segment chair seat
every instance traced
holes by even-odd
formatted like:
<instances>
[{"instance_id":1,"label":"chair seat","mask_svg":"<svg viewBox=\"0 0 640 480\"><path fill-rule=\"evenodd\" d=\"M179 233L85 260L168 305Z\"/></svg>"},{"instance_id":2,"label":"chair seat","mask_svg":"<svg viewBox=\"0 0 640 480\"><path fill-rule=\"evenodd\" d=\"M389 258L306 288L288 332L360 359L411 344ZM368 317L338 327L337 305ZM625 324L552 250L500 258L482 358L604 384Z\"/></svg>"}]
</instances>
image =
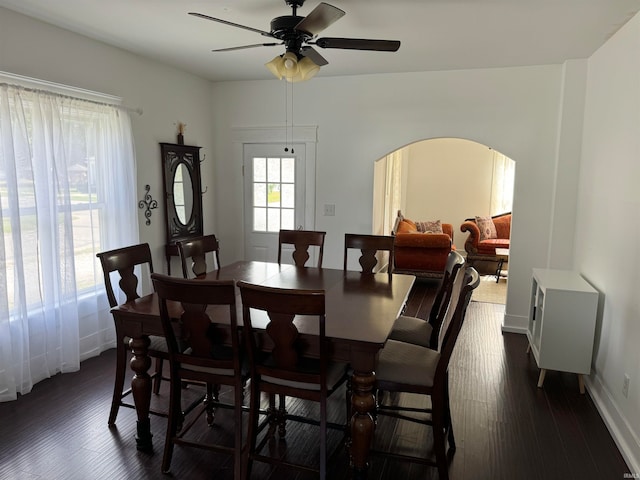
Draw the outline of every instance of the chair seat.
<instances>
[{"instance_id":1,"label":"chair seat","mask_svg":"<svg viewBox=\"0 0 640 480\"><path fill-rule=\"evenodd\" d=\"M188 347L184 350L183 355L177 355L175 359L179 362L182 369L197 372L202 372L215 375L228 376L232 377L234 374L234 369L229 369L190 364L184 362L189 362L189 358L192 354L192 348ZM230 359L229 355L233 356L233 351L231 347L225 346L216 346L220 348L212 349L219 354L218 355L214 354L213 358L225 358ZM241 367L243 377L247 375L249 368L244 361Z\"/></svg>"},{"instance_id":2,"label":"chair seat","mask_svg":"<svg viewBox=\"0 0 640 480\"><path fill-rule=\"evenodd\" d=\"M395 322L392 330L389 336L389 339L408 343L428 348L430 345L430 341L433 328L429 322L420 318L408 316L400 316Z\"/></svg>"},{"instance_id":3,"label":"chair seat","mask_svg":"<svg viewBox=\"0 0 640 480\"><path fill-rule=\"evenodd\" d=\"M440 353L434 350L416 345L395 340L387 340L385 347L381 350L376 371L376 379L380 382L394 382L400 384L404 384L428 387L432 387L436 370L440 357Z\"/></svg>"},{"instance_id":4,"label":"chair seat","mask_svg":"<svg viewBox=\"0 0 640 480\"><path fill-rule=\"evenodd\" d=\"M377 413L403 420L431 426L433 445L428 452L422 452L418 455L399 455L395 452L379 451L384 455L417 463L436 466L439 480L449 480L449 464L456 448L452 420L452 411L450 403L448 375L449 361L462 326L473 291L479 284L479 275L473 267L461 266L451 286L450 293L444 303L439 303L436 312L435 328L433 334L438 336L437 349L424 347L391 339L387 341L379 355L376 371L376 387L380 391L415 394L428 397L430 401L428 407L412 405L399 405L396 401L385 405L378 394Z\"/></svg>"},{"instance_id":5,"label":"chair seat","mask_svg":"<svg viewBox=\"0 0 640 480\"><path fill-rule=\"evenodd\" d=\"M342 363L329 363L327 370L327 374L326 378L327 382L327 388L329 391L334 390L346 375L347 374L348 364ZM263 375L261 378L263 382L295 388L316 391L320 391L320 385L315 383L297 382Z\"/></svg>"},{"instance_id":6,"label":"chair seat","mask_svg":"<svg viewBox=\"0 0 640 480\"><path fill-rule=\"evenodd\" d=\"M165 338L160 336L149 336L150 342L148 349L149 350L164 352L168 353L168 350ZM128 348L131 337L125 336L123 341Z\"/></svg>"}]
</instances>

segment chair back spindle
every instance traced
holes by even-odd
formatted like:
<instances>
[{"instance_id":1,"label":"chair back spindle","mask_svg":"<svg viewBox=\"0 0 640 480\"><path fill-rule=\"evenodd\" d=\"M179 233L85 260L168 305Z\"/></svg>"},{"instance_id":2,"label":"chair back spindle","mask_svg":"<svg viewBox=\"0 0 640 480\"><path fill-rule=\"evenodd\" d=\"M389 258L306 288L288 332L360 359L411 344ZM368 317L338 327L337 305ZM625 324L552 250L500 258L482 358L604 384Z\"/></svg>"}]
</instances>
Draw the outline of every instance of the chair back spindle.
<instances>
[{"instance_id":1,"label":"chair back spindle","mask_svg":"<svg viewBox=\"0 0 640 480\"><path fill-rule=\"evenodd\" d=\"M279 230L279 237L278 254L277 263L282 264L282 257L283 245L294 245L293 257L294 265L303 267L310 258L309 249L312 245L318 247L318 258L316 266L321 269L322 265L324 244L326 233L322 231L300 230Z\"/></svg>"},{"instance_id":2,"label":"chair back spindle","mask_svg":"<svg viewBox=\"0 0 640 480\"><path fill-rule=\"evenodd\" d=\"M189 271L196 277L206 274L208 271L220 268L219 248L219 243L215 235L211 234L183 241L177 243L184 278L189 278L191 275ZM209 268L207 264L206 258L209 253L213 256L214 265Z\"/></svg>"},{"instance_id":3,"label":"chair back spindle","mask_svg":"<svg viewBox=\"0 0 640 480\"><path fill-rule=\"evenodd\" d=\"M359 263L363 273L373 273L375 268L378 263L378 258L375 256L380 252L388 252L388 259L387 272L391 274L393 271L393 262L394 240L392 236L355 234L345 234L344 253L344 264L343 269L347 271L348 249L359 249L361 253L359 259Z\"/></svg>"},{"instance_id":4,"label":"chair back spindle","mask_svg":"<svg viewBox=\"0 0 640 480\"><path fill-rule=\"evenodd\" d=\"M138 292L139 280L134 271L136 267L142 267L146 266L149 270L149 274L153 274L153 264L149 245L145 243L143 244L135 245L98 253L97 256L100 260L104 277L105 288L110 307L115 307L119 304L112 282L111 274L117 271L120 278L118 282L119 287L126 297L126 303L141 297Z\"/></svg>"}]
</instances>

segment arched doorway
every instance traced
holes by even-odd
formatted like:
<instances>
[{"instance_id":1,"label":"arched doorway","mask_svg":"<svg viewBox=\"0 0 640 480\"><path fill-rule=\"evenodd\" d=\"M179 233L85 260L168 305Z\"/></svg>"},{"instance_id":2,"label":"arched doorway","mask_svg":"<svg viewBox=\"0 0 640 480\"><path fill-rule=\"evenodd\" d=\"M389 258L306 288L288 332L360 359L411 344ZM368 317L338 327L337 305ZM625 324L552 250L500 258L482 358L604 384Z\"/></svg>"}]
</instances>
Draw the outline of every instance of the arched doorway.
<instances>
[{"instance_id":1,"label":"arched doorway","mask_svg":"<svg viewBox=\"0 0 640 480\"><path fill-rule=\"evenodd\" d=\"M375 163L374 183L373 230L375 234L389 234L399 209L408 218L424 221L435 220L453 224L454 228L453 242L460 253L465 253L464 245L468 234L460 231L459 227L468 218L478 216L492 216L512 211L515 161L488 146L467 139L451 138L437 138L415 142L390 153Z\"/></svg>"}]
</instances>

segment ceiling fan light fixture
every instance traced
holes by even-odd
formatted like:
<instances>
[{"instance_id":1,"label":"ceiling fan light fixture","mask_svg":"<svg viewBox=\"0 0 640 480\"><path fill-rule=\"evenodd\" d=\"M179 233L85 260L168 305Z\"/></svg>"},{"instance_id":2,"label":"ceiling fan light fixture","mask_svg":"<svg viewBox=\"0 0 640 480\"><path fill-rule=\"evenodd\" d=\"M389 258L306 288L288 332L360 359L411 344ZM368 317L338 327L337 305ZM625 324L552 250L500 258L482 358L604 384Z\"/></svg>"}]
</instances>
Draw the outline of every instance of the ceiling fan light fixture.
<instances>
[{"instance_id":1,"label":"ceiling fan light fixture","mask_svg":"<svg viewBox=\"0 0 640 480\"><path fill-rule=\"evenodd\" d=\"M275 57L269 62L265 64L269 71L279 80L283 79L283 75L281 72L281 67L283 63L282 55L280 55Z\"/></svg>"},{"instance_id":2,"label":"ceiling fan light fixture","mask_svg":"<svg viewBox=\"0 0 640 480\"><path fill-rule=\"evenodd\" d=\"M285 78L289 82L297 82L309 80L319 71L320 67L307 57L300 57L292 52L286 52L284 55L277 56L265 65L277 79Z\"/></svg>"},{"instance_id":3,"label":"ceiling fan light fixture","mask_svg":"<svg viewBox=\"0 0 640 480\"><path fill-rule=\"evenodd\" d=\"M303 57L298 63L298 68L299 74L301 78L301 81L305 81L310 79L316 75L321 68L308 57Z\"/></svg>"},{"instance_id":4,"label":"ceiling fan light fixture","mask_svg":"<svg viewBox=\"0 0 640 480\"><path fill-rule=\"evenodd\" d=\"M297 74L298 68L298 59L296 55L292 52L286 52L282 57L282 64L287 75L293 75Z\"/></svg>"}]
</instances>

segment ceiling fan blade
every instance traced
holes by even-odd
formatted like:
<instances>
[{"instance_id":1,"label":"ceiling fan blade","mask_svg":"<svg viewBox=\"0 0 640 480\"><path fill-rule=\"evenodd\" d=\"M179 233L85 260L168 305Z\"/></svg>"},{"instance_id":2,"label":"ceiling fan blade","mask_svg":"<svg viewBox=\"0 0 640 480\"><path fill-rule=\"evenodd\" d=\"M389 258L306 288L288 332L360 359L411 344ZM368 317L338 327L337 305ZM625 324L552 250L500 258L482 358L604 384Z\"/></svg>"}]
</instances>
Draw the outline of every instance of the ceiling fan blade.
<instances>
[{"instance_id":1,"label":"ceiling fan blade","mask_svg":"<svg viewBox=\"0 0 640 480\"><path fill-rule=\"evenodd\" d=\"M267 43L255 44L240 46L223 48L219 49L213 49L212 52L219 52L232 51L245 49L256 48L254 47L272 46L283 45L282 41L281 43Z\"/></svg>"},{"instance_id":2,"label":"ceiling fan blade","mask_svg":"<svg viewBox=\"0 0 640 480\"><path fill-rule=\"evenodd\" d=\"M189 12L189 15L195 16L201 18L217 22L227 25L247 30L260 34L264 36L273 37L273 35L269 32L268 32L250 27L225 20L213 17L203 14L195 12Z\"/></svg>"},{"instance_id":3,"label":"ceiling fan blade","mask_svg":"<svg viewBox=\"0 0 640 480\"><path fill-rule=\"evenodd\" d=\"M328 64L328 61L313 48L309 46L305 46L301 48L301 55L307 57L311 60L318 66L323 66Z\"/></svg>"},{"instance_id":4,"label":"ceiling fan blade","mask_svg":"<svg viewBox=\"0 0 640 480\"><path fill-rule=\"evenodd\" d=\"M308 15L295 26L295 30L305 32L315 36L326 28L345 15L344 11L338 8L323 2L321 2Z\"/></svg>"},{"instance_id":5,"label":"ceiling fan blade","mask_svg":"<svg viewBox=\"0 0 640 480\"><path fill-rule=\"evenodd\" d=\"M380 40L364 39L327 37L325 38L319 38L313 43L322 48L350 49L357 50L387 51L394 52L399 49L401 42L393 40Z\"/></svg>"}]
</instances>

